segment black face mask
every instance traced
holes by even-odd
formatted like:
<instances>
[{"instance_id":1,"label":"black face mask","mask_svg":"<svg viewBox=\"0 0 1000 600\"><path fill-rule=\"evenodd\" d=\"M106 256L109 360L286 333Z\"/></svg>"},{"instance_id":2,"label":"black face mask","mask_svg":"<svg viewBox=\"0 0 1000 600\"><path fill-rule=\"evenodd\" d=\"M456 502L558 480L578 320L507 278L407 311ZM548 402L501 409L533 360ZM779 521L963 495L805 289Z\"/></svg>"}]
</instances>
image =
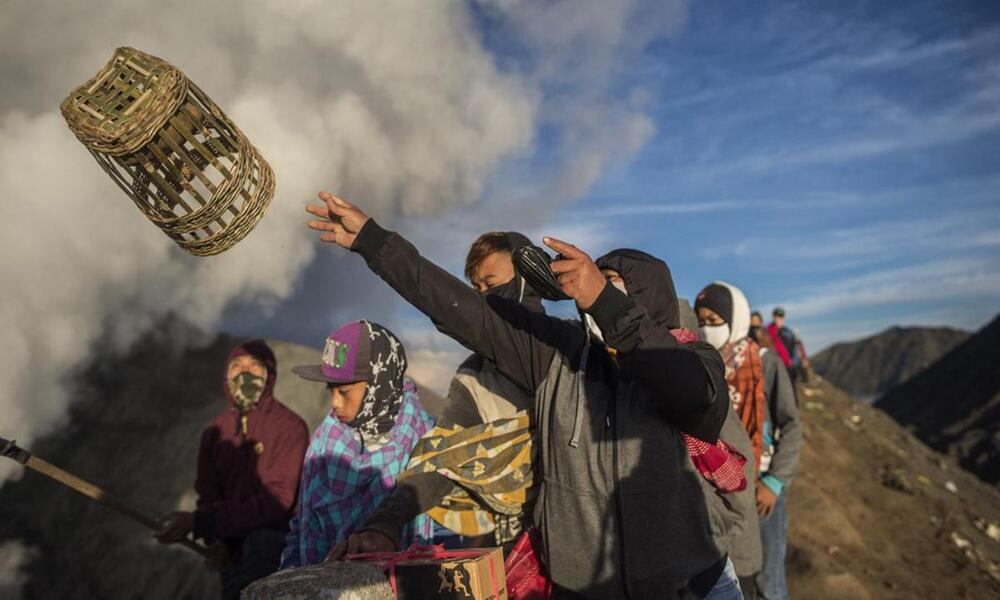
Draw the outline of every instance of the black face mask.
<instances>
[{"instance_id":1,"label":"black face mask","mask_svg":"<svg viewBox=\"0 0 1000 600\"><path fill-rule=\"evenodd\" d=\"M516 275L511 281L490 288L484 291L480 292L483 296L494 296L517 302L522 301L522 293L523 289L520 277Z\"/></svg>"},{"instance_id":2,"label":"black face mask","mask_svg":"<svg viewBox=\"0 0 1000 600\"><path fill-rule=\"evenodd\" d=\"M526 284L521 276L516 275L511 281L493 287L480 293L484 298L492 296L519 303L534 312L544 312L540 297L534 292L530 285Z\"/></svg>"},{"instance_id":3,"label":"black face mask","mask_svg":"<svg viewBox=\"0 0 1000 600\"><path fill-rule=\"evenodd\" d=\"M761 326L755 326L751 325L749 329L748 336L751 340L757 341L759 339L758 336L761 330Z\"/></svg>"}]
</instances>

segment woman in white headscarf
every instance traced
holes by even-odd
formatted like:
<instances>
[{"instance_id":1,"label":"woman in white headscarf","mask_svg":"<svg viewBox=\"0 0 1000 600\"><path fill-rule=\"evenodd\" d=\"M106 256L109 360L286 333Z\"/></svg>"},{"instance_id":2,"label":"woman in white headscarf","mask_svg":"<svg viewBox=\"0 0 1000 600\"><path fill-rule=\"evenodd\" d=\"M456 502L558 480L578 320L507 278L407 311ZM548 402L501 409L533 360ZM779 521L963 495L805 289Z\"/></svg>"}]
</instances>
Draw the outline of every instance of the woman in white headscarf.
<instances>
[{"instance_id":1,"label":"woman in white headscarf","mask_svg":"<svg viewBox=\"0 0 1000 600\"><path fill-rule=\"evenodd\" d=\"M750 308L745 296L739 289L725 282L717 281L705 287L696 297L695 309L698 317L700 338L719 350L726 367L726 378L733 407L751 440L756 465L759 471L761 456L763 452L766 402L763 373L758 345L748 337L750 322Z\"/></svg>"}]
</instances>

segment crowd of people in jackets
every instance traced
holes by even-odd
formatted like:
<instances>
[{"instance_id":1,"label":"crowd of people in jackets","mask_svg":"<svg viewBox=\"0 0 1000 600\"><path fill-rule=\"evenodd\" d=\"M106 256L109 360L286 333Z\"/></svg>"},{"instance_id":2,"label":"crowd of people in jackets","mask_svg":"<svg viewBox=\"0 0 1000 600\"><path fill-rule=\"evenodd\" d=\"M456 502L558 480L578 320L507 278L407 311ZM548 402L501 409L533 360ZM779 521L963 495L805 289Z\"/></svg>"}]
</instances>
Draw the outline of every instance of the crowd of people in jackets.
<instances>
[{"instance_id":1,"label":"crowd of people in jackets","mask_svg":"<svg viewBox=\"0 0 1000 600\"><path fill-rule=\"evenodd\" d=\"M677 297L667 263L642 251L621 248L595 259L566 241L543 239L556 257L550 267L563 293L576 302L580 320L548 316L538 292L513 266L512 253L531 241L515 232L487 232L469 248L464 282L421 256L414 246L343 199L322 192L320 204L306 207L321 238L360 255L375 274L471 353L454 374L443 410L434 418L423 408L416 385L406 376L407 356L400 339L385 326L364 319L344 324L328 335L318 363L293 367L296 376L327 386L331 410L310 437L304 421L273 396L277 369L274 352L260 339L235 347L223 368L227 407L203 430L195 480L197 510L165 514L157 539L166 544L193 536L211 549L208 565L220 572L223 598L236 598L249 583L277 571L335 560L352 553L403 550L413 543L531 550L545 569L551 598L788 598L784 567L788 519L786 498L795 475L802 440L794 383L809 367L804 348L778 308L767 326L738 287L717 280L695 295L694 309Z\"/></svg>"}]
</instances>

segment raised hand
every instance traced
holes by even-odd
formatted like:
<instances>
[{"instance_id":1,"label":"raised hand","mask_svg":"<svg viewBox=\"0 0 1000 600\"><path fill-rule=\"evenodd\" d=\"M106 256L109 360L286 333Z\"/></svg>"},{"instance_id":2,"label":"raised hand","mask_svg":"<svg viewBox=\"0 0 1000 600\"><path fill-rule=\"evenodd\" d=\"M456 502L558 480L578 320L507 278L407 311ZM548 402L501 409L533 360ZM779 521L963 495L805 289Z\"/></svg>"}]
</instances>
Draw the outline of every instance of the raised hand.
<instances>
[{"instance_id":1,"label":"raised hand","mask_svg":"<svg viewBox=\"0 0 1000 600\"><path fill-rule=\"evenodd\" d=\"M580 309L585 311L591 307L603 290L607 282L600 270L588 254L573 245L553 238L546 237L542 240L550 248L560 254L550 266L557 278L564 293L573 298Z\"/></svg>"},{"instance_id":2,"label":"raised hand","mask_svg":"<svg viewBox=\"0 0 1000 600\"><path fill-rule=\"evenodd\" d=\"M306 211L319 218L308 221L308 228L323 232L319 237L321 241L335 243L346 249L351 249L357 234L369 219L365 213L353 205L342 199L327 192L320 192L318 196L325 203L322 205L310 204L306 206Z\"/></svg>"}]
</instances>

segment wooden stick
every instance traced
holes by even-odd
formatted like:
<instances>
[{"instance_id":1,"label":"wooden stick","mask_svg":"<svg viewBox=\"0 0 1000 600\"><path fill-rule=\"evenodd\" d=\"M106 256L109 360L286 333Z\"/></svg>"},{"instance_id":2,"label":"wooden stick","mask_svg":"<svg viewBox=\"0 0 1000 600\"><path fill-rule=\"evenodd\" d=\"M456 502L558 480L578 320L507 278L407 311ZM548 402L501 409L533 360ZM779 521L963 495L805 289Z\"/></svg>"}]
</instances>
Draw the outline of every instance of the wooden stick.
<instances>
[{"instance_id":1,"label":"wooden stick","mask_svg":"<svg viewBox=\"0 0 1000 600\"><path fill-rule=\"evenodd\" d=\"M68 487L81 494L101 503L115 511L132 519L153 531L158 531L162 526L154 519L128 505L109 494L104 490L54 465L34 456L17 446L15 442L0 438L0 454L23 464L27 467L48 477ZM186 537L178 543L208 559L208 550L201 544Z\"/></svg>"}]
</instances>

